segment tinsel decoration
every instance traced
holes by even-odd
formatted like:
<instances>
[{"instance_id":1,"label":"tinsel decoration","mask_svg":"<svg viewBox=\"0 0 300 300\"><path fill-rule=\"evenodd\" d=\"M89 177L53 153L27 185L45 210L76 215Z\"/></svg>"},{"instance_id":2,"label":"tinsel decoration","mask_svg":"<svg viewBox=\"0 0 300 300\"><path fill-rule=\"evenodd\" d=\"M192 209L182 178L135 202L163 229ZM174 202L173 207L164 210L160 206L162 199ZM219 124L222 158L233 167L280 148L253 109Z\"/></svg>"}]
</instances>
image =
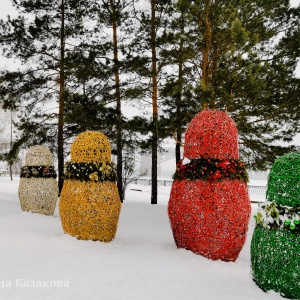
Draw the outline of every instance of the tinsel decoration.
<instances>
[{"instance_id":1,"label":"tinsel decoration","mask_svg":"<svg viewBox=\"0 0 300 300\"><path fill-rule=\"evenodd\" d=\"M91 131L87 131L78 135L74 141L71 147L71 162L82 163L102 163L104 162L111 163L111 147L109 142L107 138L104 134L100 132Z\"/></svg>"},{"instance_id":2,"label":"tinsel decoration","mask_svg":"<svg viewBox=\"0 0 300 300\"><path fill-rule=\"evenodd\" d=\"M64 179L71 179L83 181L111 181L115 182L117 179L115 163L81 163L69 162L65 164L64 171Z\"/></svg>"},{"instance_id":3,"label":"tinsel decoration","mask_svg":"<svg viewBox=\"0 0 300 300\"><path fill-rule=\"evenodd\" d=\"M299 195L300 187L300 152L295 152L293 153L289 153L281 157L276 160L268 177L268 185L266 197L267 197L268 201L273 201L280 205L284 205L294 207L300 207Z\"/></svg>"},{"instance_id":4,"label":"tinsel decoration","mask_svg":"<svg viewBox=\"0 0 300 300\"><path fill-rule=\"evenodd\" d=\"M57 176L54 166L24 166L21 168L20 177L21 178L56 178Z\"/></svg>"},{"instance_id":5,"label":"tinsel decoration","mask_svg":"<svg viewBox=\"0 0 300 300\"><path fill-rule=\"evenodd\" d=\"M206 180L214 180L221 181L225 179L229 179L233 180L235 179L243 181L248 183L248 174L245 167L244 163L238 160L228 159L223 160L215 159L209 159L203 158L190 160L186 158L184 160L180 160L176 167L176 171L172 178L175 180L181 180L185 179L192 180L199 180L197 179Z\"/></svg>"},{"instance_id":6,"label":"tinsel decoration","mask_svg":"<svg viewBox=\"0 0 300 300\"><path fill-rule=\"evenodd\" d=\"M60 198L59 208L62 225L64 232L81 239L108 242L112 241L116 233L121 207L120 199L115 181L116 179L114 167L111 161L111 149L110 144L106 136L100 132L88 131L78 135L75 139L71 147L71 157L70 162L65 165L65 179Z\"/></svg>"},{"instance_id":7,"label":"tinsel decoration","mask_svg":"<svg viewBox=\"0 0 300 300\"><path fill-rule=\"evenodd\" d=\"M237 258L244 244L247 230L247 226L241 226L241 224L247 224L248 220L249 209L245 204L245 197L247 200L248 192L247 187L236 180L232 181L228 179L218 182L197 180L197 181L186 180L174 182L174 187L171 192L170 199L176 199L176 204L175 208L169 207L169 215L176 244L178 248L185 248L203 256L214 260L233 261Z\"/></svg>"},{"instance_id":8,"label":"tinsel decoration","mask_svg":"<svg viewBox=\"0 0 300 300\"><path fill-rule=\"evenodd\" d=\"M253 278L256 283L262 290L266 291L273 290L290 299L300 299L300 224L300 153L296 152L287 154L278 158L275 162L268 176L267 197L267 202L260 205L256 217L256 224L251 243L251 262Z\"/></svg>"},{"instance_id":9,"label":"tinsel decoration","mask_svg":"<svg viewBox=\"0 0 300 300\"><path fill-rule=\"evenodd\" d=\"M251 209L247 185L248 176L243 163L238 160L237 131L234 122L226 113L216 110L201 111L194 117L189 126L185 135L184 158L177 168L172 186L168 208L169 219L175 242L178 248L185 248L210 259L228 261L235 261L245 243ZM180 178L182 165L189 165L185 168L190 170L183 172L184 178ZM195 173L191 171L196 161Z\"/></svg>"},{"instance_id":10,"label":"tinsel decoration","mask_svg":"<svg viewBox=\"0 0 300 300\"><path fill-rule=\"evenodd\" d=\"M22 210L48 215L53 215L56 205L58 197L58 186L56 180L56 173L53 164L53 158L51 153L47 147L37 145L30 148L27 152L25 158L25 166L21 167L20 181L18 193Z\"/></svg>"}]
</instances>

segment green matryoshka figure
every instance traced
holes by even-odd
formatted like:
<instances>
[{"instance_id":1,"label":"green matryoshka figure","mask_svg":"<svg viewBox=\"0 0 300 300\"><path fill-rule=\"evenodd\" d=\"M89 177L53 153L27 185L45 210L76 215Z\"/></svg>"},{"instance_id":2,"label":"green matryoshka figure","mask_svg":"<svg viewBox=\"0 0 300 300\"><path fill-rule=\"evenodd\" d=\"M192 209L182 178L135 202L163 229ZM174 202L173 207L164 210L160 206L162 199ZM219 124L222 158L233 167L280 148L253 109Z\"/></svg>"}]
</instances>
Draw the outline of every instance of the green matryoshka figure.
<instances>
[{"instance_id":1,"label":"green matryoshka figure","mask_svg":"<svg viewBox=\"0 0 300 300\"><path fill-rule=\"evenodd\" d=\"M267 202L260 204L256 216L256 224L251 243L251 261L253 278L257 285L264 291L273 290L280 293L284 297L292 299L300 299L300 152L295 152L284 155L276 160L271 170L268 178L267 197Z\"/></svg>"}]
</instances>

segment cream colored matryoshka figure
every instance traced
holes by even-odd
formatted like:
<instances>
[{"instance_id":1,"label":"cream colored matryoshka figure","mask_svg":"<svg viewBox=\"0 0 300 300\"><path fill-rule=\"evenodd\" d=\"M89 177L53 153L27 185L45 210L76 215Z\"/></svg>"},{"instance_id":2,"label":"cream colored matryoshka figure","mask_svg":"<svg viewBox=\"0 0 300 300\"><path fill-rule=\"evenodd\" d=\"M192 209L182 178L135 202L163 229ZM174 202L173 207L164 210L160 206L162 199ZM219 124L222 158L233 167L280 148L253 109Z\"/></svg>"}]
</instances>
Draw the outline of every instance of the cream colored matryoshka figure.
<instances>
[{"instance_id":1,"label":"cream colored matryoshka figure","mask_svg":"<svg viewBox=\"0 0 300 300\"><path fill-rule=\"evenodd\" d=\"M76 237L79 239L109 242L115 237L121 208L121 203L116 183L116 174L113 163L111 163L111 149L110 144L106 136L102 132L88 131L78 135L72 145L70 153L71 157L70 162L65 165L65 179L60 198L59 209L62 225L64 232Z\"/></svg>"},{"instance_id":2,"label":"cream colored matryoshka figure","mask_svg":"<svg viewBox=\"0 0 300 300\"><path fill-rule=\"evenodd\" d=\"M53 158L51 153L46 147L37 145L30 148L27 152L25 158L25 166L22 167L21 172L21 177L18 192L22 211L28 211L48 215L53 215L56 205L58 197L58 188L55 169L53 165Z\"/></svg>"}]
</instances>

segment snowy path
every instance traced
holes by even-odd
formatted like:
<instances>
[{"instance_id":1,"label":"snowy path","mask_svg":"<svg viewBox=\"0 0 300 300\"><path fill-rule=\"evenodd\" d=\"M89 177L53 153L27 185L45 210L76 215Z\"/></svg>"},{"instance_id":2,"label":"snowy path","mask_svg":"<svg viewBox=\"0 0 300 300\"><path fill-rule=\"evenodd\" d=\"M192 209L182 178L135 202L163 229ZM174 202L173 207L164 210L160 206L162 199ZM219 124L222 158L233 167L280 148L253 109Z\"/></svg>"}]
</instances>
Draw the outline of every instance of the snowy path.
<instances>
[{"instance_id":1,"label":"snowy path","mask_svg":"<svg viewBox=\"0 0 300 300\"><path fill-rule=\"evenodd\" d=\"M0 177L0 300L38 299L65 300L74 299L83 300L87 299L150 300L177 300L181 299L224 300L268 300L285 299L273 292L265 293L260 290L251 279L249 245L254 225L252 217L246 244L237 261L233 263L209 260L185 250L176 248L169 225L167 210L168 191L161 187L159 201L160 205L150 205L150 193L146 188L141 192L128 190L122 209L117 235L114 241L108 244L89 241L81 241L63 233L58 212L50 217L21 211L17 194L18 178L11 183L8 177ZM26 287L23 285L40 285L47 285L43 287ZM253 204L253 213L258 205Z\"/></svg>"}]
</instances>

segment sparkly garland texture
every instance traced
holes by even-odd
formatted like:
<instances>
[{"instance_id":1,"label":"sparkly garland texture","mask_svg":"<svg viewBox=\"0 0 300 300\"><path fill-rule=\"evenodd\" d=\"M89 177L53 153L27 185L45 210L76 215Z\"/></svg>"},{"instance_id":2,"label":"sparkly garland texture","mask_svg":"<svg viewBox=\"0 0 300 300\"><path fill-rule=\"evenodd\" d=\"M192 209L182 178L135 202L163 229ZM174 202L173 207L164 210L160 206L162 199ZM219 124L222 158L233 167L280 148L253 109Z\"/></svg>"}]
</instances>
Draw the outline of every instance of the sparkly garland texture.
<instances>
[{"instance_id":1,"label":"sparkly garland texture","mask_svg":"<svg viewBox=\"0 0 300 300\"><path fill-rule=\"evenodd\" d=\"M79 163L104 162L111 162L111 147L109 142L107 138L103 133L94 131L87 131L78 135L74 141L71 147L70 153L71 157L71 161Z\"/></svg>"},{"instance_id":2,"label":"sparkly garland texture","mask_svg":"<svg viewBox=\"0 0 300 300\"><path fill-rule=\"evenodd\" d=\"M272 290L279 293L284 297L291 299L300 299L300 258L299 254L300 244L300 239L299 235L283 229L267 229L260 225L257 225L253 233L250 250L251 254L251 263L253 279L258 286L265 292Z\"/></svg>"},{"instance_id":3,"label":"sparkly garland texture","mask_svg":"<svg viewBox=\"0 0 300 300\"><path fill-rule=\"evenodd\" d=\"M85 163L69 162L65 164L64 171L64 179L69 179L83 181L92 181L97 182L110 181L114 182L117 178L115 167L115 164L111 162Z\"/></svg>"},{"instance_id":4,"label":"sparkly garland texture","mask_svg":"<svg viewBox=\"0 0 300 300\"><path fill-rule=\"evenodd\" d=\"M189 125L185 134L184 156L193 159L203 157L207 158L228 159L238 159L238 132L233 120L232 120L230 116L223 112L218 110L207 110L199 113L193 118Z\"/></svg>"},{"instance_id":5,"label":"sparkly garland texture","mask_svg":"<svg viewBox=\"0 0 300 300\"><path fill-rule=\"evenodd\" d=\"M21 178L56 178L57 176L55 169L53 166L24 166L21 168L20 177Z\"/></svg>"},{"instance_id":6,"label":"sparkly garland texture","mask_svg":"<svg viewBox=\"0 0 300 300\"><path fill-rule=\"evenodd\" d=\"M206 181L178 180L173 182L168 208L168 213L173 234L177 247L188 249L207 258L215 260L232 261L236 260L246 240L248 224L250 213L250 204L246 201L248 198L248 192L247 185L241 181L226 179L222 181Z\"/></svg>"},{"instance_id":7,"label":"sparkly garland texture","mask_svg":"<svg viewBox=\"0 0 300 300\"><path fill-rule=\"evenodd\" d=\"M256 217L256 226L252 237L251 246L251 263L253 278L257 285L265 291L273 290L290 299L300 299L300 257L299 253L300 245L300 186L300 153L296 152L287 154L276 159L268 177L267 198L267 202L261 204Z\"/></svg>"},{"instance_id":8,"label":"sparkly garland texture","mask_svg":"<svg viewBox=\"0 0 300 300\"><path fill-rule=\"evenodd\" d=\"M173 176L173 180L181 180L185 179L190 180L214 180L221 181L227 178L232 180L236 179L245 182L249 181L247 172L244 163L238 160L230 159L221 160L212 158L212 159L203 158L190 160L185 158L178 163L175 174Z\"/></svg>"},{"instance_id":9,"label":"sparkly garland texture","mask_svg":"<svg viewBox=\"0 0 300 300\"><path fill-rule=\"evenodd\" d=\"M25 165L28 166L52 166L53 164L53 156L52 154L47 147L39 145L37 145L30 147L30 148L26 154L25 159Z\"/></svg>"},{"instance_id":10,"label":"sparkly garland texture","mask_svg":"<svg viewBox=\"0 0 300 300\"><path fill-rule=\"evenodd\" d=\"M58 197L58 187L56 179L56 172L53 163L53 157L49 149L44 146L39 145L35 145L28 150L25 157L25 165L21 168L19 188L18 187L18 192L21 208L24 212L25 211L47 215L53 215L55 210Z\"/></svg>"},{"instance_id":11,"label":"sparkly garland texture","mask_svg":"<svg viewBox=\"0 0 300 300\"><path fill-rule=\"evenodd\" d=\"M191 250L195 253L214 260L235 261L245 243L251 209L247 186L248 176L243 162L238 161L238 132L233 120L226 113L216 110L206 110L197 114L190 123L185 134L184 153L184 159L177 165L168 205L168 213L173 236L177 247Z\"/></svg>"},{"instance_id":12,"label":"sparkly garland texture","mask_svg":"<svg viewBox=\"0 0 300 300\"><path fill-rule=\"evenodd\" d=\"M279 204L294 207L300 207L299 195L300 189L300 152L296 152L292 153L289 153L278 158L276 160L273 165L268 177L268 184L266 196L268 201L273 201Z\"/></svg>"},{"instance_id":13,"label":"sparkly garland texture","mask_svg":"<svg viewBox=\"0 0 300 300\"><path fill-rule=\"evenodd\" d=\"M121 203L116 182L116 176L115 167L111 160L111 147L107 138L103 133L94 131L88 131L80 134L75 138L70 150L71 161L65 165L65 179L59 202L59 209L62 225L64 232L76 237L79 239L109 242L113 240L116 233L121 207Z\"/></svg>"},{"instance_id":14,"label":"sparkly garland texture","mask_svg":"<svg viewBox=\"0 0 300 300\"><path fill-rule=\"evenodd\" d=\"M121 204L117 187L115 182L106 181L102 182L66 180L64 183L63 190L59 204L60 214L62 224L64 232L83 240L91 240L96 241L109 242L114 239L117 229L119 217L121 209Z\"/></svg>"}]
</instances>

